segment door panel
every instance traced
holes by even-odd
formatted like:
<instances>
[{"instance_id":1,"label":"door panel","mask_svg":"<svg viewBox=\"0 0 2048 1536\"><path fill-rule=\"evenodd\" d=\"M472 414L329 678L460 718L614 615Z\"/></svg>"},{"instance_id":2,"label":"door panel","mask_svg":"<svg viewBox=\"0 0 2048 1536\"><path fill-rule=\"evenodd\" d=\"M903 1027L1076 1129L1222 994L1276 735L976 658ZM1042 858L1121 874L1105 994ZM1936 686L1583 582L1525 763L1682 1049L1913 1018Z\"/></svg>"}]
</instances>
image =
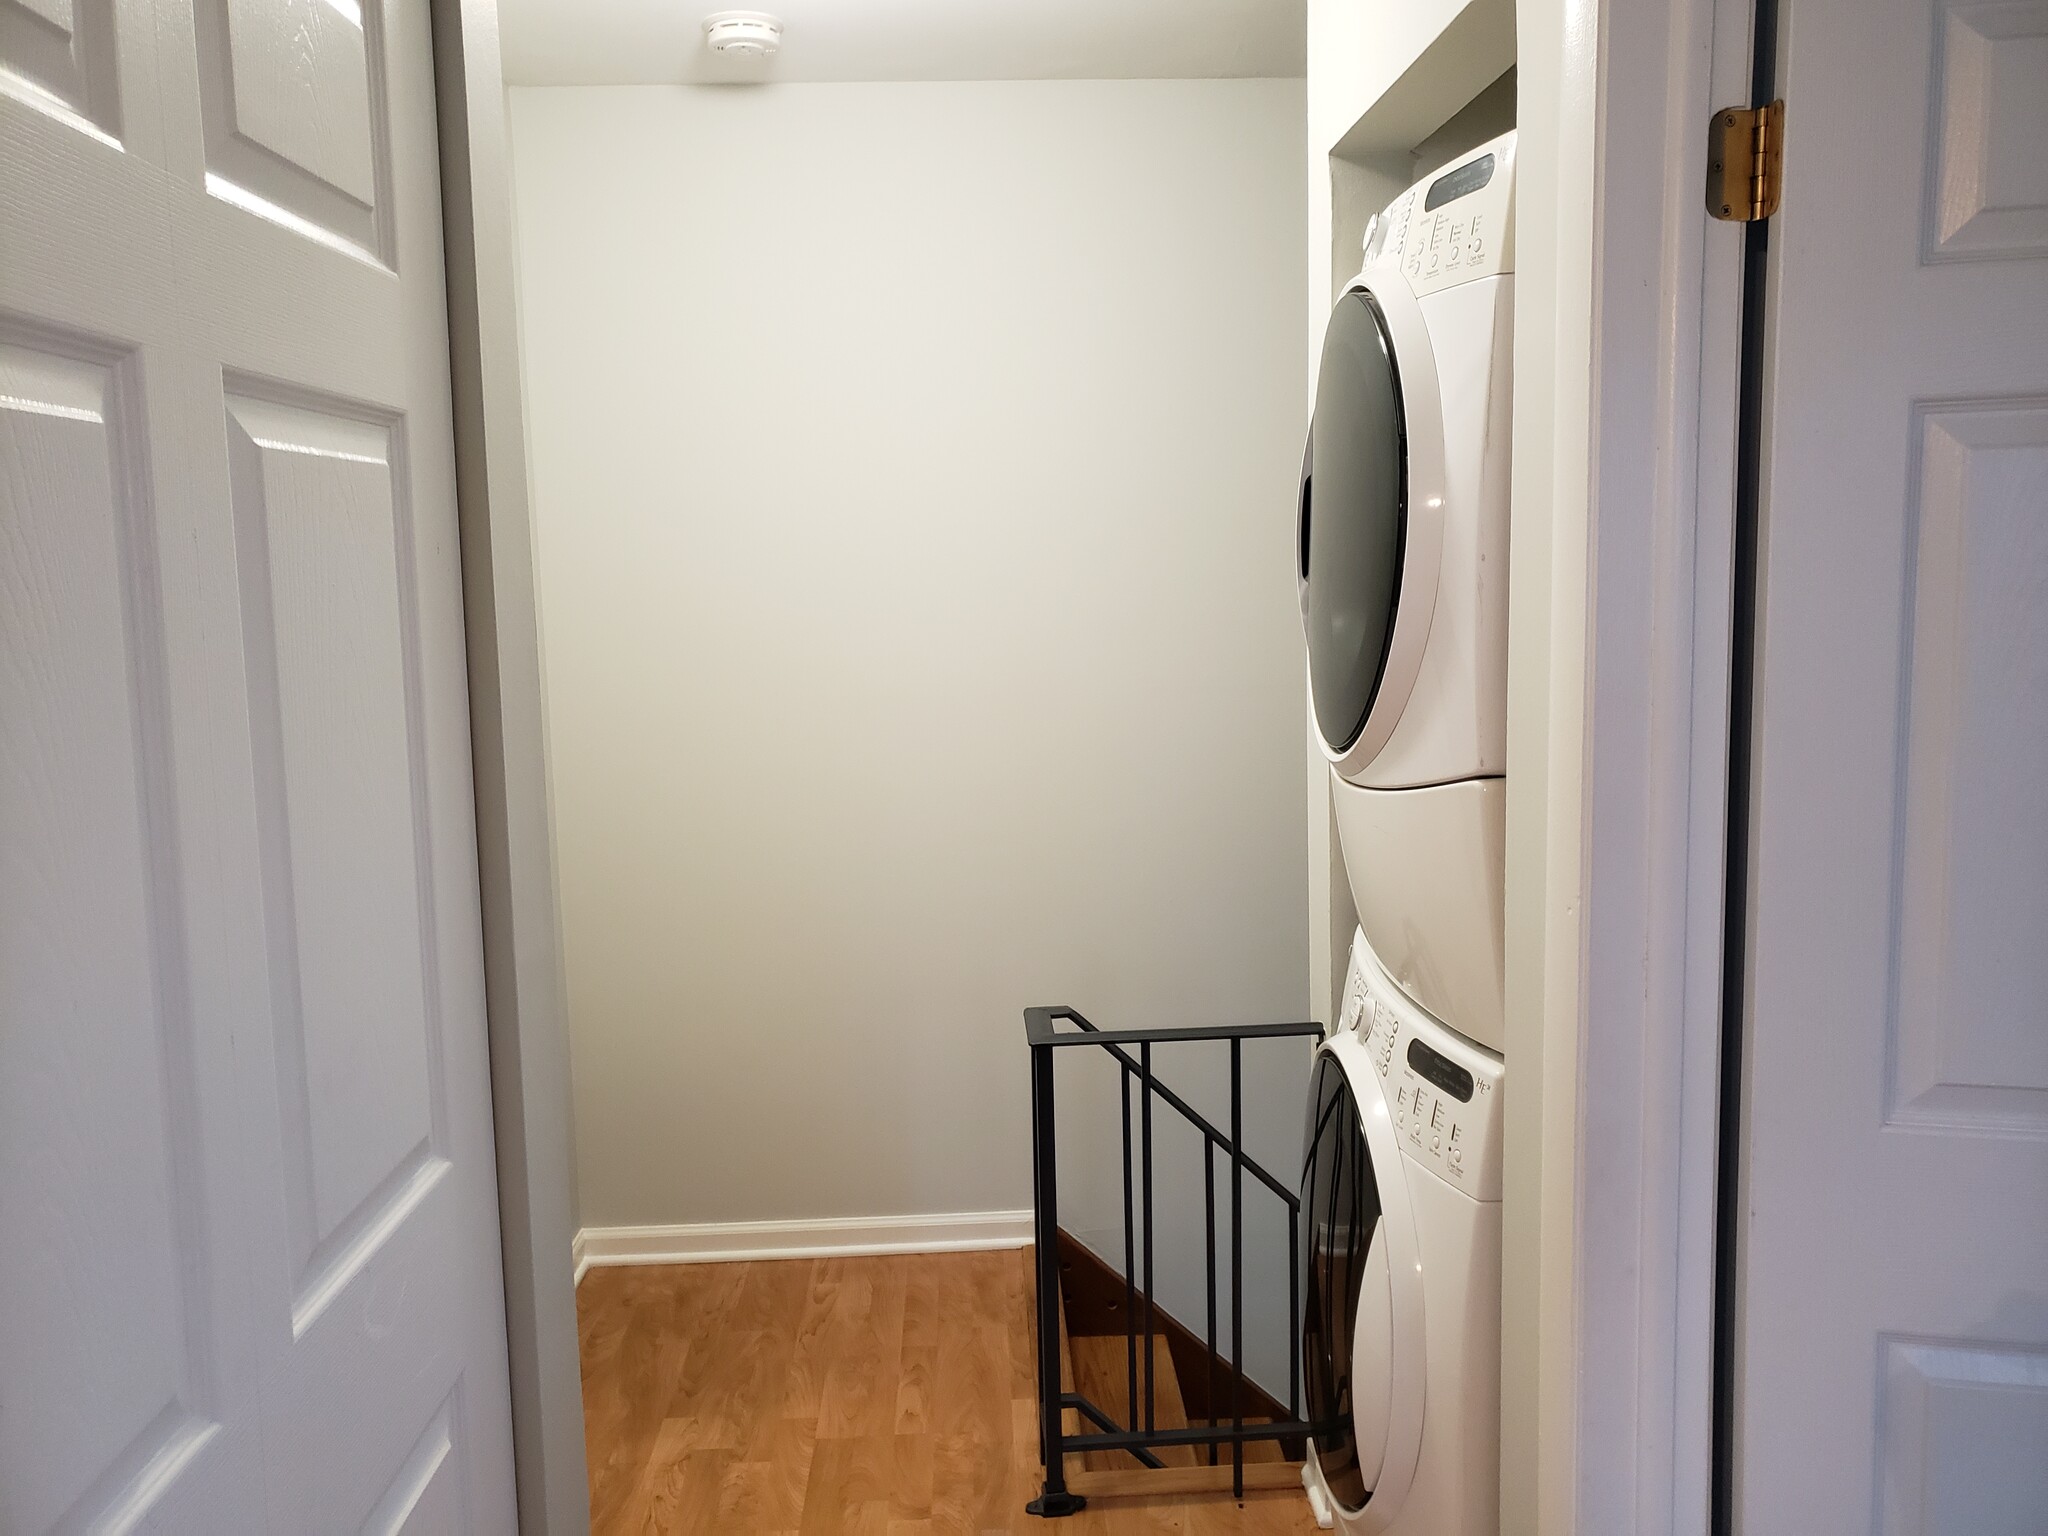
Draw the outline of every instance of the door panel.
<instances>
[{"instance_id":1,"label":"door panel","mask_svg":"<svg viewBox=\"0 0 2048 1536\"><path fill-rule=\"evenodd\" d=\"M0 0L0 1231L0 1532L509 1531L515 1526L484 1020L431 67L426 0L171 0Z\"/></svg>"},{"instance_id":2,"label":"door panel","mask_svg":"<svg viewBox=\"0 0 2048 1536\"><path fill-rule=\"evenodd\" d=\"M1940 8L1936 25L1936 90L1924 254L1929 261L2040 257L2048 254L2048 86L2048 4L1996 0L1988 4L1951 4Z\"/></svg>"},{"instance_id":3,"label":"door panel","mask_svg":"<svg viewBox=\"0 0 2048 1536\"><path fill-rule=\"evenodd\" d=\"M2048 239L2048 6L1910 0L1800 0L1783 8L1779 85L1787 102L1784 204L1771 225L1751 808L1751 855L1734 1455L1737 1530L2039 1536L2048 1458L2048 808L2039 786L2048 751Z\"/></svg>"},{"instance_id":4,"label":"door panel","mask_svg":"<svg viewBox=\"0 0 2048 1536\"><path fill-rule=\"evenodd\" d=\"M326 0L197 0L196 17L208 187L216 196L303 233L388 264L392 257L389 220L382 217L389 201L389 150L380 2L367 0L358 16Z\"/></svg>"},{"instance_id":5,"label":"door panel","mask_svg":"<svg viewBox=\"0 0 2048 1536\"><path fill-rule=\"evenodd\" d=\"M362 1527L364 1536L432 1536L471 1529L463 1508L462 1475L457 1447L457 1402L452 1398L441 1406L407 1457L387 1491Z\"/></svg>"},{"instance_id":6,"label":"door panel","mask_svg":"<svg viewBox=\"0 0 2048 1536\"><path fill-rule=\"evenodd\" d=\"M315 1288L356 1231L381 1225L391 1204L413 1195L437 1173L430 1009L427 853L419 838L425 808L411 720L417 661L402 583L392 428L231 394L227 403L228 437L256 749L258 810L264 843L266 905L272 916L271 965L294 1245ZM385 958L377 967L360 963L365 951Z\"/></svg>"},{"instance_id":7,"label":"door panel","mask_svg":"<svg viewBox=\"0 0 2048 1536\"><path fill-rule=\"evenodd\" d=\"M0 1435L0 1528L42 1532L92 1495L103 1473L186 1456L211 1427L194 1410L192 1349L204 1332L186 1274L204 1239L189 1182L195 1135L177 894L168 881L162 635L151 590L150 527L137 506L131 361L107 346L40 339L33 345L0 344L0 696L9 749L0 764L0 964L9 1003L0 1038L0 1224L43 1240L0 1243L0 1358L10 1366L0 1405L9 1427L32 1410L59 1430L38 1448L23 1434Z\"/></svg>"},{"instance_id":8,"label":"door panel","mask_svg":"<svg viewBox=\"0 0 2048 1536\"><path fill-rule=\"evenodd\" d=\"M2048 756L2048 606L2040 587L2048 567L2048 408L2015 409L1986 403L1918 411L1920 472L1910 511L1912 554L1898 891L1898 977L1887 1048L1894 1067L1887 1122L1964 1130L2048 1133L2048 944L2042 941L2048 905L2048 799L2035 792Z\"/></svg>"},{"instance_id":9,"label":"door panel","mask_svg":"<svg viewBox=\"0 0 2048 1536\"><path fill-rule=\"evenodd\" d=\"M120 97L112 0L0 0L0 59L18 80L112 139L121 137Z\"/></svg>"},{"instance_id":10,"label":"door panel","mask_svg":"<svg viewBox=\"0 0 2048 1536\"><path fill-rule=\"evenodd\" d=\"M2024 1536L2039 1530L2048 1505L2048 1462L2040 1454L2048 1439L2048 1351L1952 1345L1906 1339L1886 1339L1881 1366L1882 1480L1876 1529L1883 1536L1917 1536L1924 1532L1955 1532L1978 1536Z\"/></svg>"}]
</instances>

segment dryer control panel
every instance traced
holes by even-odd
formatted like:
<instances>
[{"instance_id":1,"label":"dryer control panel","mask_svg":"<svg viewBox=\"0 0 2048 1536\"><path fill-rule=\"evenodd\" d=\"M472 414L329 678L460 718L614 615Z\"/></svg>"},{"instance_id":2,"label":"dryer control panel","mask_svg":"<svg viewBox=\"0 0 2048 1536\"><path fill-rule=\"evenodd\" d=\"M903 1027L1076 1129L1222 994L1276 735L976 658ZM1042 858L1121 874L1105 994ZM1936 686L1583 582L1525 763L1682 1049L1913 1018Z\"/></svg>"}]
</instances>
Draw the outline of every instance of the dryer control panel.
<instances>
[{"instance_id":1,"label":"dryer control panel","mask_svg":"<svg viewBox=\"0 0 2048 1536\"><path fill-rule=\"evenodd\" d=\"M1417 296L1485 277L1513 271L1514 178L1515 134L1493 140L1448 165L1399 197L1372 221L1366 237L1364 266L1396 262Z\"/></svg>"},{"instance_id":2,"label":"dryer control panel","mask_svg":"<svg viewBox=\"0 0 2048 1536\"><path fill-rule=\"evenodd\" d=\"M1476 1199L1495 1202L1501 1195L1501 1115L1504 1074L1502 1059L1440 1024L1405 996L1361 943L1355 946L1341 1021L1363 1037L1375 1072L1379 1075L1403 1154Z\"/></svg>"}]
</instances>

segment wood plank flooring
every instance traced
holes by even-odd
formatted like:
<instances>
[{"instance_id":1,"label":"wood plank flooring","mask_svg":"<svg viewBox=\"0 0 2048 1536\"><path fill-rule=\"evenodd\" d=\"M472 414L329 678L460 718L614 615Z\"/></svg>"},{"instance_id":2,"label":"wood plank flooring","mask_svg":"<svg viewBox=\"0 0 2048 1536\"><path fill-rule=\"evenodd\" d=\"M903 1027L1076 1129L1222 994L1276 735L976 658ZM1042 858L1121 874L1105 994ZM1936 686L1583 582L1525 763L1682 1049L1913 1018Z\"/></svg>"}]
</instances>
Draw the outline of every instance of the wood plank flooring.
<instances>
[{"instance_id":1,"label":"wood plank flooring","mask_svg":"<svg viewBox=\"0 0 2048 1536\"><path fill-rule=\"evenodd\" d=\"M711 1532L748 1536L979 1536L993 1532L1035 1532L1050 1536L1183 1532L1199 1536L1291 1536L1316 1529L1298 1489L1248 1493L1242 1506L1222 1494L1094 1501L1082 1515L1048 1523L1023 1512L1038 1487L1030 1251L592 1269L579 1289L578 1304L594 1536Z\"/></svg>"}]
</instances>

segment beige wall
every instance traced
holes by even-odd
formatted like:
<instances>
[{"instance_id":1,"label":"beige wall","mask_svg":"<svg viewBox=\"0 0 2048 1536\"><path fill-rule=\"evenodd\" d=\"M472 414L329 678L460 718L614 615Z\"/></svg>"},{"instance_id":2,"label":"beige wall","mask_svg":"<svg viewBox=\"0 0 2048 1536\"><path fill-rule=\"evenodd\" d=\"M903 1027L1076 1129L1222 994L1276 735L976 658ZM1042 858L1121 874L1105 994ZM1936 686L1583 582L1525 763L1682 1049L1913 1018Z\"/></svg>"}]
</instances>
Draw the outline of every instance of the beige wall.
<instances>
[{"instance_id":1,"label":"beige wall","mask_svg":"<svg viewBox=\"0 0 2048 1536\"><path fill-rule=\"evenodd\" d=\"M1305 254L1300 81L523 89L512 94L521 276L584 1222L596 1226L1011 1210L1031 1203L1024 1005L1063 1000L1113 1023L1302 1016L1307 945L1299 632L1288 550L1306 392L1299 351ZM1259 1097L1271 1145L1298 1144L1301 1079Z\"/></svg>"}]
</instances>

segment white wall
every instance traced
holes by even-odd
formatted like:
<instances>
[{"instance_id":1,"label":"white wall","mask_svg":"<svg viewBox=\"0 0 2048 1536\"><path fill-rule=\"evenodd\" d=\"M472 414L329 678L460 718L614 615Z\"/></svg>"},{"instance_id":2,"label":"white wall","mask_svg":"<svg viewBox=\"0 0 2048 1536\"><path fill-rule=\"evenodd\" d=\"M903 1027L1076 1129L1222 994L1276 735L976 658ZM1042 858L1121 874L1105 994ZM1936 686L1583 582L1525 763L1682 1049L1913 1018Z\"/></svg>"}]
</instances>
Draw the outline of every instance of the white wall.
<instances>
[{"instance_id":1,"label":"white wall","mask_svg":"<svg viewBox=\"0 0 2048 1536\"><path fill-rule=\"evenodd\" d=\"M1592 384L1593 48L1574 0L1523 0L1518 9L1521 132L1518 141L1516 376L1510 568L1509 761L1506 856L1506 1050L1516 1081L1504 1108L1503 1536L1563 1536L1577 1528L1572 1487L1578 1466L1574 1384L1580 1346L1573 1266L1576 1222L1583 804L1586 751L1588 484Z\"/></svg>"},{"instance_id":2,"label":"white wall","mask_svg":"<svg viewBox=\"0 0 2048 1536\"><path fill-rule=\"evenodd\" d=\"M1307 403L1299 339L1306 260L1298 80L518 89L512 96L520 255L584 1222L596 1226L1017 1209L1031 1203L1024 1005L1066 1001L1115 1023L1303 1016L1307 932L1299 639L1290 559L1293 485ZM1298 1155L1303 1074L1292 1061L1247 1092L1261 1144ZM1094 1225L1109 1186L1073 1189L1074 1225Z\"/></svg>"}]
</instances>

